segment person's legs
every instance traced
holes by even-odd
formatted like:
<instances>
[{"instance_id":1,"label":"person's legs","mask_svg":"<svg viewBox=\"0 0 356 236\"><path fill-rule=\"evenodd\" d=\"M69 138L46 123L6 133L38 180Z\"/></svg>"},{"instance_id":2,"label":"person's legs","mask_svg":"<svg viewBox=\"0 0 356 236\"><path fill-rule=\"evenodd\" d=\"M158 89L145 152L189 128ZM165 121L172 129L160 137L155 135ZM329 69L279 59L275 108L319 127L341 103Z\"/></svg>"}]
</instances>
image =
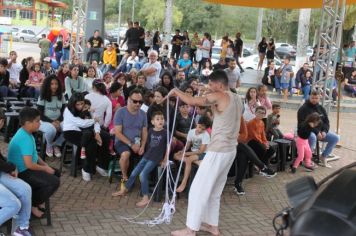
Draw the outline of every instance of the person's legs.
<instances>
[{"instance_id":1,"label":"person's legs","mask_svg":"<svg viewBox=\"0 0 356 236\"><path fill-rule=\"evenodd\" d=\"M339 137L338 135L334 133L329 131L326 135L326 136L323 141L327 142L327 144L322 154L322 157L326 158L330 155L332 151L335 147L336 145L339 141Z\"/></svg>"},{"instance_id":2,"label":"person's legs","mask_svg":"<svg viewBox=\"0 0 356 236\"><path fill-rule=\"evenodd\" d=\"M152 171L157 165L157 163L150 160L147 160L142 171L141 172L139 176L140 177L141 187L141 191L144 196L148 196L149 194L149 183L148 181L149 175Z\"/></svg>"},{"instance_id":3,"label":"person's legs","mask_svg":"<svg viewBox=\"0 0 356 236\"><path fill-rule=\"evenodd\" d=\"M148 163L148 160L144 158L142 158L132 172L125 185L125 188L126 186L127 190L131 190L135 182L137 176L140 175L140 179L141 183L142 186L141 174L143 170Z\"/></svg>"},{"instance_id":4,"label":"person's legs","mask_svg":"<svg viewBox=\"0 0 356 236\"><path fill-rule=\"evenodd\" d=\"M302 88L303 94L303 98L306 102L309 98L309 96L311 89L310 85L307 85Z\"/></svg>"},{"instance_id":5,"label":"person's legs","mask_svg":"<svg viewBox=\"0 0 356 236\"><path fill-rule=\"evenodd\" d=\"M239 143L240 148L245 154L246 152L246 156L248 159L249 160L261 170L262 169L266 166L265 165L258 157L255 152L251 147L246 144L242 143Z\"/></svg>"},{"instance_id":6,"label":"person's legs","mask_svg":"<svg viewBox=\"0 0 356 236\"><path fill-rule=\"evenodd\" d=\"M228 172L236 154L236 150L230 153L225 153L207 152L205 157L200 166L192 184L189 195L187 218L186 224L188 228L195 231L199 230L202 222L205 222L213 226L217 226L218 224L220 200L220 197L226 181ZM205 177L209 175L209 179Z\"/></svg>"},{"instance_id":7,"label":"person's legs","mask_svg":"<svg viewBox=\"0 0 356 236\"><path fill-rule=\"evenodd\" d=\"M305 164L305 165L309 167L312 166L312 160L311 162L312 156L312 152L309 145L307 140L306 140L304 148Z\"/></svg>"},{"instance_id":8,"label":"person's legs","mask_svg":"<svg viewBox=\"0 0 356 236\"><path fill-rule=\"evenodd\" d=\"M2 192L1 188L1 184L4 186L14 194L18 200L20 200L21 206L20 204L21 208L18 212L17 222L17 226L19 226L23 228L25 228L29 227L29 220L31 216L31 199L32 193L31 186L22 180L18 178L14 178L7 174L3 173L1 174L0 175L0 192ZM0 218L0 225L2 224ZM0 202L0 206L2 207L2 205ZM0 216L2 215L0 212Z\"/></svg>"},{"instance_id":9,"label":"person's legs","mask_svg":"<svg viewBox=\"0 0 356 236\"><path fill-rule=\"evenodd\" d=\"M263 144L262 144L255 140L250 140L248 143L248 145L256 154L261 161L266 165L268 164L268 160L264 159L265 157L266 149Z\"/></svg>"},{"instance_id":10,"label":"person's legs","mask_svg":"<svg viewBox=\"0 0 356 236\"><path fill-rule=\"evenodd\" d=\"M235 181L235 188L237 185L241 185L245 175L247 169L248 163L248 159L247 154L241 146L241 143L239 143L237 147L236 159L238 168L237 171Z\"/></svg>"},{"instance_id":11,"label":"person's legs","mask_svg":"<svg viewBox=\"0 0 356 236\"><path fill-rule=\"evenodd\" d=\"M197 155L194 155L190 156L186 156L184 160L185 164L184 173L182 181L180 185L177 189L177 190L175 191L180 192L184 191L185 188L189 178L192 166L192 163L197 160L199 160L199 156Z\"/></svg>"},{"instance_id":12,"label":"person's legs","mask_svg":"<svg viewBox=\"0 0 356 236\"><path fill-rule=\"evenodd\" d=\"M313 153L314 149L315 150L317 142L317 138L316 134L312 132L309 137L308 139L309 145Z\"/></svg>"},{"instance_id":13,"label":"person's legs","mask_svg":"<svg viewBox=\"0 0 356 236\"><path fill-rule=\"evenodd\" d=\"M308 146L309 148L309 145L308 140L297 137L296 142L296 146L298 155L296 160L294 161L293 166L294 168L298 168L301 162L303 161L305 153L306 148L304 147Z\"/></svg>"},{"instance_id":14,"label":"person's legs","mask_svg":"<svg viewBox=\"0 0 356 236\"><path fill-rule=\"evenodd\" d=\"M43 171L26 170L20 173L19 174L19 178L20 178L30 185L32 190L32 204L33 206L37 206L44 203L47 199L49 199L58 188L60 184L59 178L55 175L49 174Z\"/></svg>"},{"instance_id":15,"label":"person's legs","mask_svg":"<svg viewBox=\"0 0 356 236\"><path fill-rule=\"evenodd\" d=\"M43 134L46 141L47 148L48 150L52 149L53 145L53 141L56 135L57 131L56 129L51 123L42 121L41 122L39 129Z\"/></svg>"},{"instance_id":16,"label":"person's legs","mask_svg":"<svg viewBox=\"0 0 356 236\"><path fill-rule=\"evenodd\" d=\"M0 225L1 225L14 216L19 212L21 208L21 204L19 200L10 190L0 183L0 207L1 205L0 212Z\"/></svg>"},{"instance_id":17,"label":"person's legs","mask_svg":"<svg viewBox=\"0 0 356 236\"><path fill-rule=\"evenodd\" d=\"M111 138L109 133L103 130L100 131L100 136L102 140L102 145L100 146L98 146L98 150L97 155L98 156L97 161L97 166L101 168L102 169L107 170L109 165L110 157L110 152L109 147Z\"/></svg>"},{"instance_id":18,"label":"person's legs","mask_svg":"<svg viewBox=\"0 0 356 236\"><path fill-rule=\"evenodd\" d=\"M130 156L130 152L126 151L122 153L121 153L119 162L121 171L122 171L122 176L124 180L128 179L129 160Z\"/></svg>"}]
</instances>

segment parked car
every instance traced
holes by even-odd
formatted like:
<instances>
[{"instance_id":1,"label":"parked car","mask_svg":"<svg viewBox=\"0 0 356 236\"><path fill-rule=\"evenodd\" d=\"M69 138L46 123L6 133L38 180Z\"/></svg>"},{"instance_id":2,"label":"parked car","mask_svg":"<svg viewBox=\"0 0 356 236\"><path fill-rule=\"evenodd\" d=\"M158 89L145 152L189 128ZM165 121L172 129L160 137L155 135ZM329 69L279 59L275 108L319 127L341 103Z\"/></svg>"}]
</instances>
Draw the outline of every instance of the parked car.
<instances>
[{"instance_id":1,"label":"parked car","mask_svg":"<svg viewBox=\"0 0 356 236\"><path fill-rule=\"evenodd\" d=\"M13 33L13 37L14 41L27 42L37 42L41 39L41 35L35 35L37 34L33 31L28 29L22 29L20 30L14 34Z\"/></svg>"},{"instance_id":2,"label":"parked car","mask_svg":"<svg viewBox=\"0 0 356 236\"><path fill-rule=\"evenodd\" d=\"M219 46L214 46L212 49L212 53L211 60L213 65L217 63L218 63L218 62L220 58L221 51L221 47ZM247 57L251 55L252 55L252 53L250 49L248 48L243 48L243 57Z\"/></svg>"},{"instance_id":3,"label":"parked car","mask_svg":"<svg viewBox=\"0 0 356 236\"><path fill-rule=\"evenodd\" d=\"M119 27L121 28L116 28L112 30L107 31L105 34L105 38L111 42L116 42L118 41L118 37L120 34L120 38L121 40L125 38L125 36L127 29L126 27Z\"/></svg>"},{"instance_id":4,"label":"parked car","mask_svg":"<svg viewBox=\"0 0 356 236\"><path fill-rule=\"evenodd\" d=\"M296 58L296 52L295 48L291 45L287 43L276 43L275 46L276 46L275 53L279 56L277 57L282 58L286 56L289 56L290 58L295 60Z\"/></svg>"},{"instance_id":5,"label":"parked car","mask_svg":"<svg viewBox=\"0 0 356 236\"><path fill-rule=\"evenodd\" d=\"M257 70L257 68L259 60L259 55L257 54L253 54L253 55L243 58L240 63L243 69L250 69ZM274 61L276 68L279 68L283 63L283 61L276 57L275 56ZM263 62L262 69L263 69L267 67L267 59L265 58ZM295 67L293 65L292 67L294 72L296 73Z\"/></svg>"}]
</instances>

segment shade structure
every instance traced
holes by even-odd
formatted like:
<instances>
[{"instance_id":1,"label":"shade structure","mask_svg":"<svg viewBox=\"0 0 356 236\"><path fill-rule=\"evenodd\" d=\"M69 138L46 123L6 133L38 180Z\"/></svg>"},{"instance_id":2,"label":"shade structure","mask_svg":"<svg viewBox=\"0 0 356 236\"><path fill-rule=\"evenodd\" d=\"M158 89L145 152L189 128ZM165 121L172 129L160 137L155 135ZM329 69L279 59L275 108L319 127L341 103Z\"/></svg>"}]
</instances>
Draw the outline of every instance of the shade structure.
<instances>
[{"instance_id":1,"label":"shade structure","mask_svg":"<svg viewBox=\"0 0 356 236\"><path fill-rule=\"evenodd\" d=\"M219 4L231 5L248 7L269 8L295 9L310 8L322 8L323 2L323 0L291 0L287 1L281 0L204 0L207 2ZM356 0L346 0L347 5L348 4L356 4ZM343 0L338 1L341 3L342 1Z\"/></svg>"}]
</instances>

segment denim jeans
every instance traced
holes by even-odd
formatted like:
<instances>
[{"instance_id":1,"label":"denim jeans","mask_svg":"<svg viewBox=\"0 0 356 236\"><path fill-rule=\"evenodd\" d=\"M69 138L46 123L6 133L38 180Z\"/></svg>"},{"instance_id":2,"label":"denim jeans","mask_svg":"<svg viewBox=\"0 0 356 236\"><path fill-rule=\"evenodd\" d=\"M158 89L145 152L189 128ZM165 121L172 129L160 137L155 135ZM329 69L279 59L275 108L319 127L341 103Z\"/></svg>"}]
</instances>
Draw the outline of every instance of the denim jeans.
<instances>
[{"instance_id":1,"label":"denim jeans","mask_svg":"<svg viewBox=\"0 0 356 236\"><path fill-rule=\"evenodd\" d=\"M331 153L334 148L340 139L338 135L332 132L328 132L323 140L320 141L324 142L328 143L327 144L322 154L320 155L323 157L328 157ZM314 151L316 146L317 138L318 137L314 134L316 133L311 133L308 140L309 140L309 144L312 151Z\"/></svg>"},{"instance_id":2,"label":"denim jeans","mask_svg":"<svg viewBox=\"0 0 356 236\"><path fill-rule=\"evenodd\" d=\"M309 98L309 95L311 90L311 86L309 85L304 85L306 86L302 87L303 94L303 98L306 102Z\"/></svg>"},{"instance_id":3,"label":"denim jeans","mask_svg":"<svg viewBox=\"0 0 356 236\"><path fill-rule=\"evenodd\" d=\"M22 227L28 227L31 214L31 200L32 192L31 188L27 183L22 180L18 178L13 177L8 174L2 172L0 175L0 225L7 221L9 219L15 216L16 220L16 225Z\"/></svg>"},{"instance_id":4,"label":"denim jeans","mask_svg":"<svg viewBox=\"0 0 356 236\"><path fill-rule=\"evenodd\" d=\"M60 64L61 66L61 61L62 55L63 57L62 51L57 51L55 52L56 56L55 54L56 58L56 61L59 67Z\"/></svg>"},{"instance_id":5,"label":"denim jeans","mask_svg":"<svg viewBox=\"0 0 356 236\"><path fill-rule=\"evenodd\" d=\"M50 123L48 122L40 121L40 125L39 129L44 135L45 140L46 138L47 148L50 148L54 146L61 146L64 140L63 133L61 132L59 136L58 136L56 140L54 140L56 136L57 132L56 128ZM64 123L61 123L61 129L63 124Z\"/></svg>"},{"instance_id":6,"label":"denim jeans","mask_svg":"<svg viewBox=\"0 0 356 236\"><path fill-rule=\"evenodd\" d=\"M62 56L63 61L68 61L69 59L70 50L68 49L63 49L63 58Z\"/></svg>"},{"instance_id":7,"label":"denim jeans","mask_svg":"<svg viewBox=\"0 0 356 236\"><path fill-rule=\"evenodd\" d=\"M148 195L149 193L149 184L148 179L149 175L152 171L157 165L157 163L150 160L148 160L144 158L141 159L141 160L134 169L131 174L126 184L126 189L131 189L133 186L135 182L137 176L139 175L141 184L141 191L143 195Z\"/></svg>"},{"instance_id":8,"label":"denim jeans","mask_svg":"<svg viewBox=\"0 0 356 236\"><path fill-rule=\"evenodd\" d=\"M6 86L0 86L0 96L1 98L9 96L8 95L9 88Z\"/></svg>"}]
</instances>

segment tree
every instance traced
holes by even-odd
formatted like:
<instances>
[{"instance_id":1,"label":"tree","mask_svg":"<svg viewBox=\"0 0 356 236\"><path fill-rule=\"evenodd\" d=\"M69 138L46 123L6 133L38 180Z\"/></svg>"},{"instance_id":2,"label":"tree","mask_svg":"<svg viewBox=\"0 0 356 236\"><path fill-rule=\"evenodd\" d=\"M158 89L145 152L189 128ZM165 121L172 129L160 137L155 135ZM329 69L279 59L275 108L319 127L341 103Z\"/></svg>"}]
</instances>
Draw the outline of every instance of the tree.
<instances>
[{"instance_id":1,"label":"tree","mask_svg":"<svg viewBox=\"0 0 356 236\"><path fill-rule=\"evenodd\" d=\"M171 34L172 28L173 9L173 0L166 0L165 15L164 23L164 27L163 28L165 33ZM165 38L164 40L166 40Z\"/></svg>"},{"instance_id":2,"label":"tree","mask_svg":"<svg viewBox=\"0 0 356 236\"><path fill-rule=\"evenodd\" d=\"M307 48L308 44L309 46L309 29L310 23L311 9L300 9L299 14L298 34L297 35L297 68L299 68L304 61L305 63L304 57L306 56Z\"/></svg>"},{"instance_id":3,"label":"tree","mask_svg":"<svg viewBox=\"0 0 356 236\"><path fill-rule=\"evenodd\" d=\"M165 5L164 0L143 0L138 14L145 28L152 29L157 29L162 28L164 20L165 14ZM177 7L173 7L173 22L174 26L179 27L181 24L183 16L182 12L179 11Z\"/></svg>"}]
</instances>

